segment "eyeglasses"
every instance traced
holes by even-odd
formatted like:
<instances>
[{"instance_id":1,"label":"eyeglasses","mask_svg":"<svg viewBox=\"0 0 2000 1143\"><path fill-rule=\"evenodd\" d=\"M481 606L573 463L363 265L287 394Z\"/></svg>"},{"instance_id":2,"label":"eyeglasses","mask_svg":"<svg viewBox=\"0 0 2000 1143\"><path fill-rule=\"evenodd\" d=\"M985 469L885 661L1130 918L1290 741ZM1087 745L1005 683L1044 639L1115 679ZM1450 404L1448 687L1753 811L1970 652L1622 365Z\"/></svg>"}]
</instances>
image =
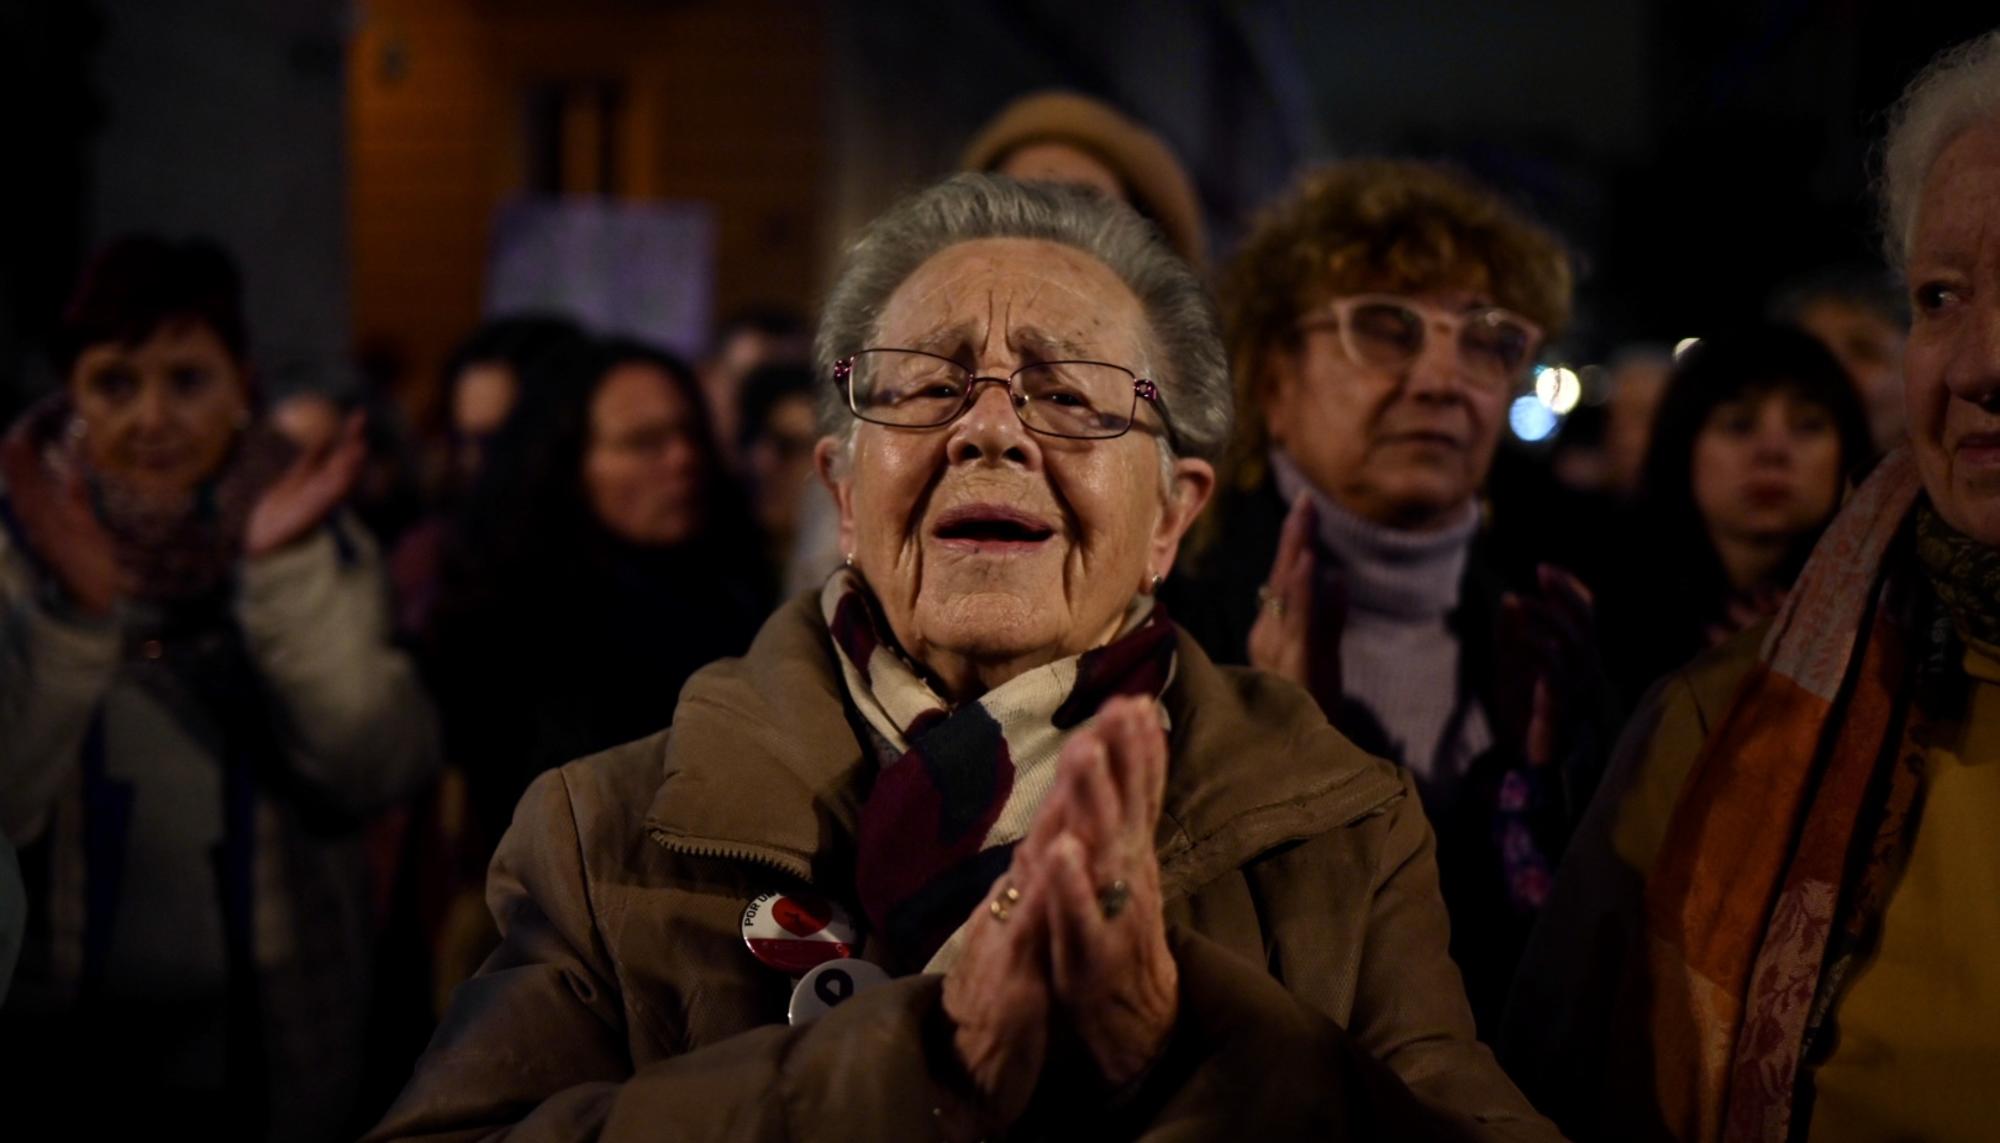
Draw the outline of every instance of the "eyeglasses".
<instances>
[{"instance_id":1,"label":"eyeglasses","mask_svg":"<svg viewBox=\"0 0 2000 1143\"><path fill-rule=\"evenodd\" d=\"M1454 313L1407 298L1390 295L1360 295L1334 299L1329 306L1330 313L1310 316L1298 322L1299 329L1335 329L1348 356L1362 366L1386 372L1399 372L1420 357L1433 331L1453 339L1468 378L1484 390L1504 390L1516 383L1539 350L1543 335L1539 327L1524 317L1497 307L1485 307L1462 313Z\"/></svg>"},{"instance_id":2,"label":"eyeglasses","mask_svg":"<svg viewBox=\"0 0 2000 1143\"><path fill-rule=\"evenodd\" d=\"M1095 361L1049 361L1024 366L1005 377L980 377L950 358L915 350L871 347L834 363L834 381L844 388L849 409L861 420L892 427L917 429L940 427L957 419L973 405L980 384L1002 384L1021 423L1031 431L1052 437L1097 440L1119 437L1135 427L1139 401L1153 403L1171 442L1172 434L1156 384L1120 366Z\"/></svg>"}]
</instances>

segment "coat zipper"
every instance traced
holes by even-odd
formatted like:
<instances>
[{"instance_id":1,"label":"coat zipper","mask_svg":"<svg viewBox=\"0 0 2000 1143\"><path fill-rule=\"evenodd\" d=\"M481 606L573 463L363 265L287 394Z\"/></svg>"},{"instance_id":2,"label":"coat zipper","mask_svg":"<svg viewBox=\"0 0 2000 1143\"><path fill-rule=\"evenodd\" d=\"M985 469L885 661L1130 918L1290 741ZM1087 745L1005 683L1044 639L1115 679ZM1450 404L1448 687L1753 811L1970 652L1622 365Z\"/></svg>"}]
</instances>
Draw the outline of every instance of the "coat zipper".
<instances>
[{"instance_id":1,"label":"coat zipper","mask_svg":"<svg viewBox=\"0 0 2000 1143\"><path fill-rule=\"evenodd\" d=\"M677 837L656 826L648 827L648 835L654 842L670 852L689 857L732 861L773 869L795 878L808 886L813 884L809 865L795 858L757 847L716 842L696 842Z\"/></svg>"}]
</instances>

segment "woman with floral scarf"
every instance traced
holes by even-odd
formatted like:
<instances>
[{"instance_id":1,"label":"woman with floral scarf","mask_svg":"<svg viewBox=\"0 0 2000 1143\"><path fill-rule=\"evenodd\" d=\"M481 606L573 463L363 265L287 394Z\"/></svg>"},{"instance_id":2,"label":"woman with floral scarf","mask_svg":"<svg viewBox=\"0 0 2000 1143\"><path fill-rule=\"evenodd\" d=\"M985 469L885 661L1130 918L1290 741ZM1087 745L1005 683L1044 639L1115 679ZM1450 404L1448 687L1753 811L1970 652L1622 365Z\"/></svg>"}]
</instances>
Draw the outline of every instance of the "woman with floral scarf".
<instances>
[{"instance_id":1,"label":"woman with floral scarf","mask_svg":"<svg viewBox=\"0 0 2000 1143\"><path fill-rule=\"evenodd\" d=\"M59 355L68 383L6 434L0 537L0 829L19 850L30 898L27 946L0 1021L0 1058L8 1059L9 1111L15 1122L57 1124L76 1137L123 1137L160 1121L208 1138L329 1139L351 1131L368 922L359 821L422 781L436 760L434 719L406 658L389 645L385 586L366 536L335 512L364 458L358 420L325 448L300 456L254 417L236 271L213 245L133 237L111 245L91 266L65 317ZM114 1097L78 1102L72 1093L110 1078Z\"/></svg>"},{"instance_id":2,"label":"woman with floral scarf","mask_svg":"<svg viewBox=\"0 0 2000 1143\"><path fill-rule=\"evenodd\" d=\"M1884 156L1888 250L1907 276L1914 317L1905 363L1911 443L1887 457L1827 529L1774 622L1697 660L1652 691L1574 844L1515 991L1503 1045L1516 1077L1579 1139L1798 1140L1991 1138L2000 1104L2000 796L2000 32L1948 52L1914 83L1894 115Z\"/></svg>"}]
</instances>

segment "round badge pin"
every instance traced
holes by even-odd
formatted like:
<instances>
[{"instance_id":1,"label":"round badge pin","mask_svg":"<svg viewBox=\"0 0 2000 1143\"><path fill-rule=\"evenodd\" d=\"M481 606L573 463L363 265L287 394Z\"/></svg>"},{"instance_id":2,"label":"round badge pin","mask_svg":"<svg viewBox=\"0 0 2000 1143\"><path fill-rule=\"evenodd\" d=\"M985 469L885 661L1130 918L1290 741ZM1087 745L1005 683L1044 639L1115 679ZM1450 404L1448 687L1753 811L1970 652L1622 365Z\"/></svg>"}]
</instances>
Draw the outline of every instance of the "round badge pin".
<instances>
[{"instance_id":1,"label":"round badge pin","mask_svg":"<svg viewBox=\"0 0 2000 1143\"><path fill-rule=\"evenodd\" d=\"M857 946L857 931L851 919L836 905L812 895L767 893L750 902L741 917L741 929L747 947L760 962L791 975L802 975L824 962L853 956Z\"/></svg>"},{"instance_id":2,"label":"round badge pin","mask_svg":"<svg viewBox=\"0 0 2000 1143\"><path fill-rule=\"evenodd\" d=\"M862 991L887 982L890 978L886 971L871 962L853 958L842 958L825 962L812 969L797 984L791 998L788 1014L789 1023L795 1027L816 1018Z\"/></svg>"}]
</instances>

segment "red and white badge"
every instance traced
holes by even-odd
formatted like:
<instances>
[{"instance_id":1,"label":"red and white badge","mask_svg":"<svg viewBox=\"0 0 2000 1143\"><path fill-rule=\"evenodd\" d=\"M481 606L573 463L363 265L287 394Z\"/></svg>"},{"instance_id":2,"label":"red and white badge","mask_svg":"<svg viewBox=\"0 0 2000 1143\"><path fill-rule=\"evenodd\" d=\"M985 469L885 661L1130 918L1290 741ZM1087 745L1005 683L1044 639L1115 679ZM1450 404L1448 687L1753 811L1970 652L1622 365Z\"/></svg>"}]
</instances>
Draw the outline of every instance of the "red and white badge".
<instances>
[{"instance_id":1,"label":"red and white badge","mask_svg":"<svg viewBox=\"0 0 2000 1143\"><path fill-rule=\"evenodd\" d=\"M824 962L853 956L858 942L856 929L849 916L836 905L812 895L768 893L752 900L741 916L741 929L747 946L760 962L791 975L802 975Z\"/></svg>"}]
</instances>

